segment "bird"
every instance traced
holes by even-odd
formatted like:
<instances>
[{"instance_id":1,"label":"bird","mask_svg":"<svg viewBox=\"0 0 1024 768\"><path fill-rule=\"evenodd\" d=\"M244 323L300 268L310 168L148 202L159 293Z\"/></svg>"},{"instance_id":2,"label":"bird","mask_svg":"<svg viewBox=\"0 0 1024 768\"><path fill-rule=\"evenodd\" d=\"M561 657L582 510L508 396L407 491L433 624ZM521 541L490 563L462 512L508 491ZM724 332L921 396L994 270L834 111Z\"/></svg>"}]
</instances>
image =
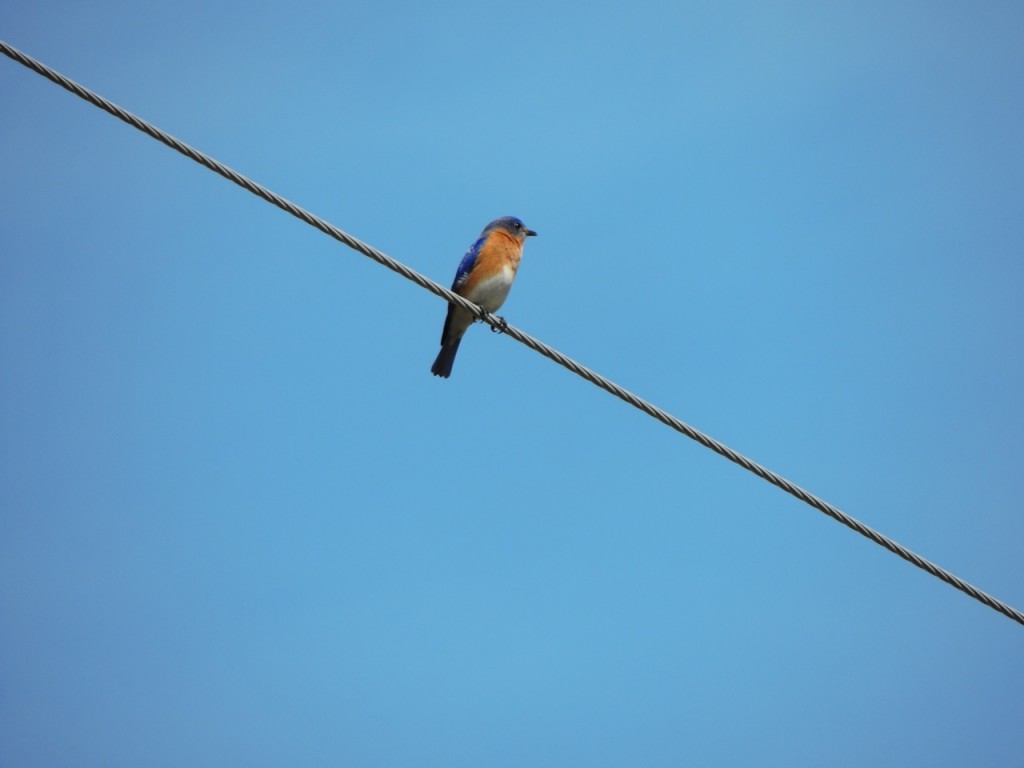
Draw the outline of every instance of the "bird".
<instances>
[{"instance_id":1,"label":"bird","mask_svg":"<svg viewBox=\"0 0 1024 768\"><path fill-rule=\"evenodd\" d=\"M486 226L479 237L466 252L459 265L451 290L493 314L502 306L509 292L520 263L525 238L538 235L515 216L506 216L494 220ZM457 351L464 334L476 318L471 312L449 303L441 339L441 349L431 369L433 375L445 378L450 376Z\"/></svg>"}]
</instances>

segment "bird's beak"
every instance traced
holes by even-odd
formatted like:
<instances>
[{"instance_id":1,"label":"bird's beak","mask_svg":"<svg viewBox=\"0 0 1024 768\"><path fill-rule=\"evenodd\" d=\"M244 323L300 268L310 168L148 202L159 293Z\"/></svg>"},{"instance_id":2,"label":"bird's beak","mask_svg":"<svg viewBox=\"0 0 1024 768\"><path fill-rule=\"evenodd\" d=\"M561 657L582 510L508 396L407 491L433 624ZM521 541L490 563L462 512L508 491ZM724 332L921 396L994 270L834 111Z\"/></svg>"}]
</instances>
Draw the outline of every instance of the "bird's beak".
<instances>
[{"instance_id":1,"label":"bird's beak","mask_svg":"<svg viewBox=\"0 0 1024 768\"><path fill-rule=\"evenodd\" d=\"M526 236L536 236L538 232L531 230L527 229L526 232Z\"/></svg>"}]
</instances>

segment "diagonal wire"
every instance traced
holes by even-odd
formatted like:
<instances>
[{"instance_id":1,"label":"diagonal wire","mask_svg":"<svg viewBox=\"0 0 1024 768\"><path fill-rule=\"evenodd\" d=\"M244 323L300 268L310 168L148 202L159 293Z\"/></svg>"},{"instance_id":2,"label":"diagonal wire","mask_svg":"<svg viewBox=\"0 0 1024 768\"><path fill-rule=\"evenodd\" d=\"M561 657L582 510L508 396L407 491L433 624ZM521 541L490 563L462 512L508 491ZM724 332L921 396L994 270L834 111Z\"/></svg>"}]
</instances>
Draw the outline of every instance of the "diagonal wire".
<instances>
[{"instance_id":1,"label":"diagonal wire","mask_svg":"<svg viewBox=\"0 0 1024 768\"><path fill-rule=\"evenodd\" d=\"M1024 613L977 588L768 469L746 457L542 342L532 337L405 265L208 156L0 40L0 52L69 91L227 179L442 298L470 312L479 319L648 415L731 461L992 609L1024 626Z\"/></svg>"}]
</instances>

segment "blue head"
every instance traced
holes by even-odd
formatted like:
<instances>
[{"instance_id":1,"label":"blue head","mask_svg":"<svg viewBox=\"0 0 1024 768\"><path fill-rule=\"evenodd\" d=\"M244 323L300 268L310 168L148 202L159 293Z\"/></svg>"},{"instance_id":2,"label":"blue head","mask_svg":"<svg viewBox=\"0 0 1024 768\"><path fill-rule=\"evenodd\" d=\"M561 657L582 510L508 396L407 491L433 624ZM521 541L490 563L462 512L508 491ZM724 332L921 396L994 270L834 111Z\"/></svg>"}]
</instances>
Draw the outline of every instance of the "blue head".
<instances>
[{"instance_id":1,"label":"blue head","mask_svg":"<svg viewBox=\"0 0 1024 768\"><path fill-rule=\"evenodd\" d=\"M518 217L508 216L493 220L484 230L483 237L494 231L499 229L509 233L522 242L526 237L538 235L535 231L528 229Z\"/></svg>"}]
</instances>

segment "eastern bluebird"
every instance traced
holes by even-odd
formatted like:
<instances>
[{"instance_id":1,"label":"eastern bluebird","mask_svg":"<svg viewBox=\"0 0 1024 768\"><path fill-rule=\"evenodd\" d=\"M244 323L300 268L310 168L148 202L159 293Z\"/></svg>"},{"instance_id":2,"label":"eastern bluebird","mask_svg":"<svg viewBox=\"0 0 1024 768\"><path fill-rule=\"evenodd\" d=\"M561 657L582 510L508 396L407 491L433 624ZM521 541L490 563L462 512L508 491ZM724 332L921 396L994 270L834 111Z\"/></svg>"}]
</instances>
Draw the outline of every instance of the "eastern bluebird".
<instances>
[{"instance_id":1,"label":"eastern bluebird","mask_svg":"<svg viewBox=\"0 0 1024 768\"><path fill-rule=\"evenodd\" d=\"M465 254L459 266L451 290L493 314L500 308L508 294L520 263L525 238L538 234L527 228L519 218L509 216L497 219L489 224ZM447 315L441 339L441 349L430 371L436 376L449 377L460 342L475 318L470 312L449 303Z\"/></svg>"}]
</instances>

